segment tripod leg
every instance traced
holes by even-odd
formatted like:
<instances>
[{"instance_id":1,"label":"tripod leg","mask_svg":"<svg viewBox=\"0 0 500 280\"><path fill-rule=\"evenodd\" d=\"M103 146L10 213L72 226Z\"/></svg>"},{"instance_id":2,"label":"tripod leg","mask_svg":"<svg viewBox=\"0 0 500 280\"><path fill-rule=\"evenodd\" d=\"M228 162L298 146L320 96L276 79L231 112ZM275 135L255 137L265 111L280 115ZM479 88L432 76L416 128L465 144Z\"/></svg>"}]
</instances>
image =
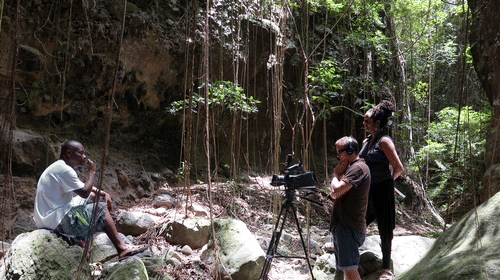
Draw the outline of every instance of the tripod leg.
<instances>
[{"instance_id":1,"label":"tripod leg","mask_svg":"<svg viewBox=\"0 0 500 280\"><path fill-rule=\"evenodd\" d=\"M306 246L303 238L301 229L298 218L297 217L296 211L293 205L291 205L293 215L297 226L297 230L298 230L302 245L305 255L305 259L306 259L311 276L311 280L315 280L310 262Z\"/></svg>"},{"instance_id":2,"label":"tripod leg","mask_svg":"<svg viewBox=\"0 0 500 280\"><path fill-rule=\"evenodd\" d=\"M277 249L286 219L288 212L288 205L283 204L280 211L277 221L275 225L273 233L266 255L266 259L259 280L267 280L268 275L271 265L273 259L276 254ZM278 232L277 230L279 226L281 220L281 226ZM285 209L285 213L282 219L282 214Z\"/></svg>"}]
</instances>

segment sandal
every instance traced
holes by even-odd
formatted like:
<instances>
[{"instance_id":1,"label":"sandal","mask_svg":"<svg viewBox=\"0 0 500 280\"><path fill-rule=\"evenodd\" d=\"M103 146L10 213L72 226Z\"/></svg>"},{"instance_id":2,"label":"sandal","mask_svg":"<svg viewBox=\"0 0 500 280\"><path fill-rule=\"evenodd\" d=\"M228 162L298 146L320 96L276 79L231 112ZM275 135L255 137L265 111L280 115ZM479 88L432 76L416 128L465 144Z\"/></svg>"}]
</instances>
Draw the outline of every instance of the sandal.
<instances>
[{"instance_id":1,"label":"sandal","mask_svg":"<svg viewBox=\"0 0 500 280\"><path fill-rule=\"evenodd\" d=\"M124 255L120 257L119 256L119 261L121 261L127 259L132 256L142 253L148 249L149 247L150 246L146 245L142 247L132 251L128 252Z\"/></svg>"},{"instance_id":2,"label":"sandal","mask_svg":"<svg viewBox=\"0 0 500 280\"><path fill-rule=\"evenodd\" d=\"M394 274L389 270L384 269L381 274L379 278L377 279L380 280L390 280L394 279Z\"/></svg>"}]
</instances>

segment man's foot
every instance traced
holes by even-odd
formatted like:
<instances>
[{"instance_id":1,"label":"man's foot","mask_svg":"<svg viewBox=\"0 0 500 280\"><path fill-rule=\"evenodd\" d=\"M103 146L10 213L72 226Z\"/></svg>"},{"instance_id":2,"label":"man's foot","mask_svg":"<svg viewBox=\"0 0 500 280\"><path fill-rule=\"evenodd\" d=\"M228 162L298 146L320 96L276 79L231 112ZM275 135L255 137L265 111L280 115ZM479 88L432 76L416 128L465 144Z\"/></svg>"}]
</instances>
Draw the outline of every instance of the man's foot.
<instances>
[{"instance_id":1,"label":"man's foot","mask_svg":"<svg viewBox=\"0 0 500 280\"><path fill-rule=\"evenodd\" d=\"M383 268L382 273L378 279L379 280L390 280L394 279L394 275L392 273L389 269L384 269Z\"/></svg>"},{"instance_id":2,"label":"man's foot","mask_svg":"<svg viewBox=\"0 0 500 280\"><path fill-rule=\"evenodd\" d=\"M122 260L130 257L141 253L145 251L150 247L146 245L143 246L128 246L127 249L126 249L119 254L119 260Z\"/></svg>"}]
</instances>

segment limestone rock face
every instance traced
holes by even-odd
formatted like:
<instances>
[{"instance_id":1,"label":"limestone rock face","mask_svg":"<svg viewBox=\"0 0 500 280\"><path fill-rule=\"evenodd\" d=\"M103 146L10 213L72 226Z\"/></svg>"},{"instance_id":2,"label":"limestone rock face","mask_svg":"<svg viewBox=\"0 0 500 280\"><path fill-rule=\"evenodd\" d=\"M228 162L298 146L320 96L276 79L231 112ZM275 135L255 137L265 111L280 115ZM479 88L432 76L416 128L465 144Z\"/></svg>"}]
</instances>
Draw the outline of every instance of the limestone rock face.
<instances>
[{"instance_id":1,"label":"limestone rock face","mask_svg":"<svg viewBox=\"0 0 500 280\"><path fill-rule=\"evenodd\" d=\"M500 271L498 268L498 261L500 258L500 236L498 233L500 229L500 192L487 201L465 215L451 227L444 232L435 242L429 251L413 268L399 278L402 279L420 279L424 280L429 279L437 280L460 279L500 279Z\"/></svg>"},{"instance_id":2,"label":"limestone rock face","mask_svg":"<svg viewBox=\"0 0 500 280\"><path fill-rule=\"evenodd\" d=\"M245 224L241 221L233 219L215 219L214 223L216 238L218 244L221 261L233 280L249 280L258 279L262 270L265 260L265 254L258 242L248 229ZM202 259L213 261L213 245L212 238L209 238L209 242L202 255ZM223 279L229 279L223 267L219 265L218 270Z\"/></svg>"},{"instance_id":3,"label":"limestone rock face","mask_svg":"<svg viewBox=\"0 0 500 280\"><path fill-rule=\"evenodd\" d=\"M82 248L75 246L70 246L65 242L50 231L42 229L27 233L23 233L17 236L13 242L5 257L5 263L3 260L0 265L0 279L59 279L63 280L68 279L75 279L83 252ZM82 268L80 279L87 279L90 272L88 264L84 264Z\"/></svg>"}]
</instances>

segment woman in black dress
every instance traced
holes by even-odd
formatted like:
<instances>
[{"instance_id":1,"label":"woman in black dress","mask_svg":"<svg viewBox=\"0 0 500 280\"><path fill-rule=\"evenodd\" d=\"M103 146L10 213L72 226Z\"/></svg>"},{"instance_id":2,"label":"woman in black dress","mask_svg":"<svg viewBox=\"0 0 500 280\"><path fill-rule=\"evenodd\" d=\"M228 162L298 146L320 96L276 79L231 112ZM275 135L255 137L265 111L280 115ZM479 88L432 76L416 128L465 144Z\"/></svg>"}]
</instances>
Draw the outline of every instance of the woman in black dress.
<instances>
[{"instance_id":1,"label":"woman in black dress","mask_svg":"<svg viewBox=\"0 0 500 280\"><path fill-rule=\"evenodd\" d=\"M365 113L363 125L366 131L371 134L363 141L363 146L360 152L359 156L364 159L370 169L371 175L371 181L367 214L366 219L367 226L376 219L381 240L381 246L383 258L383 269L379 280L384 280L393 279L394 277L390 270L391 264L391 250L393 235L393 231L395 227L395 207L394 180L403 174L404 168L398 155L393 140L386 134L382 130L387 123L389 118L395 110L395 106L391 102L384 100L374 107ZM392 175L389 165L391 165L393 170Z\"/></svg>"}]
</instances>

